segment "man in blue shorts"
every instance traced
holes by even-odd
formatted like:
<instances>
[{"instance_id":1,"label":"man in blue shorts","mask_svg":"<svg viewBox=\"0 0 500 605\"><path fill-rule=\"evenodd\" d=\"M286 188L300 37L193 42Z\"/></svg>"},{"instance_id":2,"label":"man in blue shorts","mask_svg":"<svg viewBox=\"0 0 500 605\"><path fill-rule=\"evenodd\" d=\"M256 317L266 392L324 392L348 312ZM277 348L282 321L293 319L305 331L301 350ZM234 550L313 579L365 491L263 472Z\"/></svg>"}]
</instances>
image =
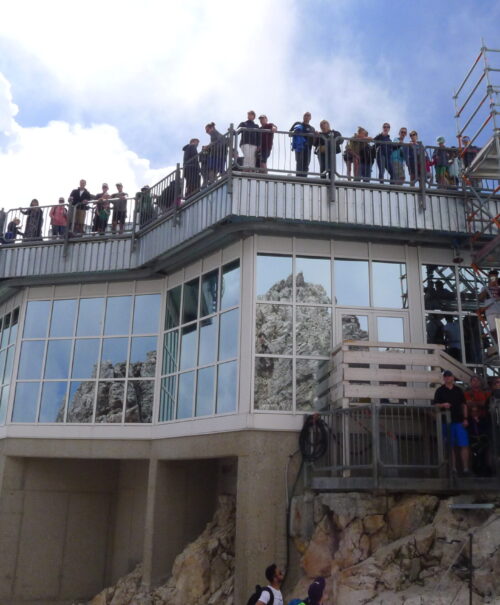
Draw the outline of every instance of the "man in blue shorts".
<instances>
[{"instance_id":1,"label":"man in blue shorts","mask_svg":"<svg viewBox=\"0 0 500 605\"><path fill-rule=\"evenodd\" d=\"M463 391L459 387L455 385L455 378L453 374L449 369L443 372L444 384L436 389L433 404L441 409L450 410L451 418L450 430L449 431L450 445L452 452L452 469L453 473L457 473L455 448L460 448L460 457L464 476L470 476L469 463L469 443L467 430L468 422L468 409Z\"/></svg>"}]
</instances>

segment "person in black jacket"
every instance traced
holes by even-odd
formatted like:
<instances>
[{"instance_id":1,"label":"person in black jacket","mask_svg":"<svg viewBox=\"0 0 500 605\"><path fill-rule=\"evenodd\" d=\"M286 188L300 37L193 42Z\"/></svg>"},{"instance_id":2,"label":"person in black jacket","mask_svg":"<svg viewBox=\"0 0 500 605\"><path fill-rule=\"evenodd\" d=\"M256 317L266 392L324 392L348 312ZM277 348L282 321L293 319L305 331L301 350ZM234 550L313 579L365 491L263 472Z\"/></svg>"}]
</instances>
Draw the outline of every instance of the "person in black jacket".
<instances>
[{"instance_id":1,"label":"person in black jacket","mask_svg":"<svg viewBox=\"0 0 500 605\"><path fill-rule=\"evenodd\" d=\"M186 183L186 187L185 196L186 198L192 195L198 191L200 187L200 167L197 148L199 144L199 139L193 137L189 143L183 147L184 156L183 161L184 178Z\"/></svg>"},{"instance_id":2,"label":"person in black jacket","mask_svg":"<svg viewBox=\"0 0 500 605\"><path fill-rule=\"evenodd\" d=\"M73 233L78 234L82 234L84 229L85 218L88 207L88 202L92 200L93 197L86 188L86 181L81 178L79 188L73 190L70 194L70 202L73 215Z\"/></svg>"},{"instance_id":3,"label":"person in black jacket","mask_svg":"<svg viewBox=\"0 0 500 605\"><path fill-rule=\"evenodd\" d=\"M391 183L393 182L394 178L393 168L391 158L392 146L390 145L391 141L389 132L390 130L390 124L386 122L383 124L383 128L381 133L374 137L376 152L376 157L379 173L379 182L383 184L386 169L389 174Z\"/></svg>"},{"instance_id":4,"label":"person in black jacket","mask_svg":"<svg viewBox=\"0 0 500 605\"><path fill-rule=\"evenodd\" d=\"M322 120L320 123L320 131L315 141L316 153L318 156L320 167L321 178L327 178L327 174L331 179L331 170L332 154L340 153L342 141L340 132L330 128L330 123L326 120Z\"/></svg>"},{"instance_id":5,"label":"person in black jacket","mask_svg":"<svg viewBox=\"0 0 500 605\"><path fill-rule=\"evenodd\" d=\"M242 128L244 129L241 134L240 146L243 154L243 168L256 168L256 154L260 139L260 135L257 131L253 132L253 130L259 129L258 125L254 122L256 115L254 111L250 110L247 114L247 120L239 124L238 128Z\"/></svg>"}]
</instances>

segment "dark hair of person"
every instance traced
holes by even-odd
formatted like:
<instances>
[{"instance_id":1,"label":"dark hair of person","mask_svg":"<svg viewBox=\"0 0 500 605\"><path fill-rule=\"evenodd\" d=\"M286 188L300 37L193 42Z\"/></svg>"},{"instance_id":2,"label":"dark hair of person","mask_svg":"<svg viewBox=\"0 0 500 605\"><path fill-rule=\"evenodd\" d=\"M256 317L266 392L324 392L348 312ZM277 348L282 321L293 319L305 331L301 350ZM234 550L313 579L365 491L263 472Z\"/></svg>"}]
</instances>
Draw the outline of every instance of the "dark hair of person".
<instances>
[{"instance_id":1,"label":"dark hair of person","mask_svg":"<svg viewBox=\"0 0 500 605\"><path fill-rule=\"evenodd\" d=\"M266 578L271 584L273 581L276 573L277 567L278 566L274 563L272 564L266 568L265 573Z\"/></svg>"},{"instance_id":2,"label":"dark hair of person","mask_svg":"<svg viewBox=\"0 0 500 605\"><path fill-rule=\"evenodd\" d=\"M209 123L204 127L207 128L213 128L215 127L215 123L213 122Z\"/></svg>"}]
</instances>

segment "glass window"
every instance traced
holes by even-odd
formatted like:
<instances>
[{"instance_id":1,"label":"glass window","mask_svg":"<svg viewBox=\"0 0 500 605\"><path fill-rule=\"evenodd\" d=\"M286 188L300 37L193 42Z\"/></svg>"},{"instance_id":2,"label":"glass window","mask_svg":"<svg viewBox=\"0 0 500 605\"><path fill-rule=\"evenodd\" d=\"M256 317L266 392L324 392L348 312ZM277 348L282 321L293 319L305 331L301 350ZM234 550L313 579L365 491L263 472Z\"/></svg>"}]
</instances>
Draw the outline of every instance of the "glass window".
<instances>
[{"instance_id":1,"label":"glass window","mask_svg":"<svg viewBox=\"0 0 500 605\"><path fill-rule=\"evenodd\" d=\"M19 318L19 308L17 308L13 311L12 316L11 325L9 339L9 344L11 344L15 343L17 335Z\"/></svg>"},{"instance_id":2,"label":"glass window","mask_svg":"<svg viewBox=\"0 0 500 605\"><path fill-rule=\"evenodd\" d=\"M342 340L353 341L360 340L369 341L368 326L368 316L362 315L344 314L341 316L342 330Z\"/></svg>"},{"instance_id":3,"label":"glass window","mask_svg":"<svg viewBox=\"0 0 500 605\"><path fill-rule=\"evenodd\" d=\"M44 423L57 423L64 422L64 418L66 402L67 382L44 382L42 389L42 393L39 416L39 422Z\"/></svg>"},{"instance_id":4,"label":"glass window","mask_svg":"<svg viewBox=\"0 0 500 605\"><path fill-rule=\"evenodd\" d=\"M204 416L214 414L214 398L215 376L215 366L210 367L204 368L198 371L196 404L196 410L195 412L196 416Z\"/></svg>"},{"instance_id":5,"label":"glass window","mask_svg":"<svg viewBox=\"0 0 500 605\"><path fill-rule=\"evenodd\" d=\"M77 336L96 336L102 334L102 326L104 310L104 298L89 298L87 299L81 299L79 305L79 311L77 331Z\"/></svg>"},{"instance_id":6,"label":"glass window","mask_svg":"<svg viewBox=\"0 0 500 605\"><path fill-rule=\"evenodd\" d=\"M96 372L98 360L99 348L99 339L86 339L82 340L76 340L74 352L72 378L92 378L96 377Z\"/></svg>"},{"instance_id":7,"label":"glass window","mask_svg":"<svg viewBox=\"0 0 500 605\"><path fill-rule=\"evenodd\" d=\"M292 411L292 359L256 357L255 382L255 400L254 407L261 410Z\"/></svg>"},{"instance_id":8,"label":"glass window","mask_svg":"<svg viewBox=\"0 0 500 605\"><path fill-rule=\"evenodd\" d=\"M374 307L408 308L406 277L406 266L404 263L372 262L373 303Z\"/></svg>"},{"instance_id":9,"label":"glass window","mask_svg":"<svg viewBox=\"0 0 500 605\"><path fill-rule=\"evenodd\" d=\"M200 313L200 317L213 314L218 310L218 269L202 276L201 290Z\"/></svg>"},{"instance_id":10,"label":"glass window","mask_svg":"<svg viewBox=\"0 0 500 605\"><path fill-rule=\"evenodd\" d=\"M163 363L162 374L169 374L178 370L179 337L179 330L173 330L164 334L163 359Z\"/></svg>"},{"instance_id":11,"label":"glass window","mask_svg":"<svg viewBox=\"0 0 500 605\"><path fill-rule=\"evenodd\" d=\"M239 320L239 309L234 309L220 315L220 326L219 349L219 360L223 360L237 357L238 353Z\"/></svg>"},{"instance_id":12,"label":"glass window","mask_svg":"<svg viewBox=\"0 0 500 605\"><path fill-rule=\"evenodd\" d=\"M281 305L259 304L256 307L256 353L261 354L291 354L293 343L292 312L292 305Z\"/></svg>"},{"instance_id":13,"label":"glass window","mask_svg":"<svg viewBox=\"0 0 500 605\"><path fill-rule=\"evenodd\" d=\"M18 379L39 379L41 376L41 372L45 345L45 341L24 341L22 345L18 373Z\"/></svg>"},{"instance_id":14,"label":"glass window","mask_svg":"<svg viewBox=\"0 0 500 605\"><path fill-rule=\"evenodd\" d=\"M321 304L331 304L331 269L330 260L324 258L296 257L296 301Z\"/></svg>"},{"instance_id":15,"label":"glass window","mask_svg":"<svg viewBox=\"0 0 500 605\"><path fill-rule=\"evenodd\" d=\"M459 361L462 361L462 353L460 321L458 316L446 315L444 319L444 323L443 327L445 348L445 352Z\"/></svg>"},{"instance_id":16,"label":"glass window","mask_svg":"<svg viewBox=\"0 0 500 605\"><path fill-rule=\"evenodd\" d=\"M426 327L427 343L432 344L444 344L444 329L445 321L443 315L435 314L426 314Z\"/></svg>"},{"instance_id":17,"label":"glass window","mask_svg":"<svg viewBox=\"0 0 500 605\"><path fill-rule=\"evenodd\" d=\"M478 306L477 295L481 290L483 286L477 277L472 267L459 267L459 285L462 311L468 311L475 313Z\"/></svg>"},{"instance_id":18,"label":"glass window","mask_svg":"<svg viewBox=\"0 0 500 605\"><path fill-rule=\"evenodd\" d=\"M183 301L182 322L187 323L196 320L198 316L198 301L199 277L184 284L183 293Z\"/></svg>"},{"instance_id":19,"label":"glass window","mask_svg":"<svg viewBox=\"0 0 500 605\"><path fill-rule=\"evenodd\" d=\"M67 417L67 422L76 423L88 423L92 421L94 405L95 382L91 381L75 381L70 383L69 403Z\"/></svg>"},{"instance_id":20,"label":"glass window","mask_svg":"<svg viewBox=\"0 0 500 605\"><path fill-rule=\"evenodd\" d=\"M205 365L216 361L217 357L217 334L218 320L216 316L200 321L199 347L198 362L199 365Z\"/></svg>"},{"instance_id":21,"label":"glass window","mask_svg":"<svg viewBox=\"0 0 500 605\"><path fill-rule=\"evenodd\" d=\"M5 422L7 411L9 394L10 390L10 386L6 385L1 389L0 404L0 424L4 424Z\"/></svg>"},{"instance_id":22,"label":"glass window","mask_svg":"<svg viewBox=\"0 0 500 605\"><path fill-rule=\"evenodd\" d=\"M446 311L458 309L456 280L454 267L433 265L424 265L422 268L423 275L424 297L425 308L429 310L442 310Z\"/></svg>"},{"instance_id":23,"label":"glass window","mask_svg":"<svg viewBox=\"0 0 500 605\"><path fill-rule=\"evenodd\" d=\"M25 316L23 336L25 338L42 338L46 336L48 327L48 323L51 305L51 301L30 301L27 305L26 316ZM4 331L6 326L4 321Z\"/></svg>"},{"instance_id":24,"label":"glass window","mask_svg":"<svg viewBox=\"0 0 500 605\"><path fill-rule=\"evenodd\" d=\"M257 255L257 279L256 283L257 293L257 300L282 301L292 301L292 258L289 256Z\"/></svg>"},{"instance_id":25,"label":"glass window","mask_svg":"<svg viewBox=\"0 0 500 605\"><path fill-rule=\"evenodd\" d=\"M133 334L156 334L158 330L159 315L161 296L158 294L154 294L150 295L135 296L135 302L133 328Z\"/></svg>"},{"instance_id":26,"label":"glass window","mask_svg":"<svg viewBox=\"0 0 500 605\"><path fill-rule=\"evenodd\" d=\"M403 318L399 317L385 317L379 316L377 319L377 330L378 340L382 342L388 342L399 343L404 342L404 325Z\"/></svg>"},{"instance_id":27,"label":"glass window","mask_svg":"<svg viewBox=\"0 0 500 605\"><path fill-rule=\"evenodd\" d=\"M221 311L240 304L240 263L238 259L224 266L222 270L221 299Z\"/></svg>"},{"instance_id":28,"label":"glass window","mask_svg":"<svg viewBox=\"0 0 500 605\"><path fill-rule=\"evenodd\" d=\"M196 323L182 328L181 333L181 347L180 370L195 367L196 363L196 346L197 328Z\"/></svg>"},{"instance_id":29,"label":"glass window","mask_svg":"<svg viewBox=\"0 0 500 605\"><path fill-rule=\"evenodd\" d=\"M54 300L53 305L51 324L49 334L50 337L70 337L74 335L74 328L76 313L77 301L73 299L69 299L65 300Z\"/></svg>"},{"instance_id":30,"label":"glass window","mask_svg":"<svg viewBox=\"0 0 500 605\"><path fill-rule=\"evenodd\" d=\"M128 334L129 332L132 297L130 296L123 296L121 297L111 297L107 299L105 324L104 325L104 335L111 335Z\"/></svg>"},{"instance_id":31,"label":"glass window","mask_svg":"<svg viewBox=\"0 0 500 605\"><path fill-rule=\"evenodd\" d=\"M176 391L177 375L162 378L161 384L160 401L159 420L160 422L174 419L175 413L175 405Z\"/></svg>"},{"instance_id":32,"label":"glass window","mask_svg":"<svg viewBox=\"0 0 500 605\"><path fill-rule=\"evenodd\" d=\"M57 379L68 378L71 352L72 340L68 339L63 340L54 340L48 342L47 355L46 360L44 377L50 379Z\"/></svg>"},{"instance_id":33,"label":"glass window","mask_svg":"<svg viewBox=\"0 0 500 605\"><path fill-rule=\"evenodd\" d=\"M312 307L296 306L296 355L320 355L324 356L329 355L331 350L332 332L331 308Z\"/></svg>"},{"instance_id":34,"label":"glass window","mask_svg":"<svg viewBox=\"0 0 500 605\"><path fill-rule=\"evenodd\" d=\"M368 261L350 260L335 260L335 290L336 304L348 306L369 306L369 288L368 265Z\"/></svg>"},{"instance_id":35,"label":"glass window","mask_svg":"<svg viewBox=\"0 0 500 605\"><path fill-rule=\"evenodd\" d=\"M325 405L326 401L327 384L328 380L328 360L296 359L296 409L299 411L309 411L322 409Z\"/></svg>"},{"instance_id":36,"label":"glass window","mask_svg":"<svg viewBox=\"0 0 500 605\"><path fill-rule=\"evenodd\" d=\"M36 382L17 382L12 417L12 422L36 422L36 413L39 393L40 383Z\"/></svg>"},{"instance_id":37,"label":"glass window","mask_svg":"<svg viewBox=\"0 0 500 605\"><path fill-rule=\"evenodd\" d=\"M231 362L218 365L217 399L217 413L219 414L233 412L237 409L237 362Z\"/></svg>"},{"instance_id":38,"label":"glass window","mask_svg":"<svg viewBox=\"0 0 500 605\"><path fill-rule=\"evenodd\" d=\"M128 353L128 338L107 338L103 339L100 369L100 377L108 379L117 378L125 378Z\"/></svg>"},{"instance_id":39,"label":"glass window","mask_svg":"<svg viewBox=\"0 0 500 605\"><path fill-rule=\"evenodd\" d=\"M10 314L7 314L4 319L4 324L0 345L3 348L7 346L9 342L10 330Z\"/></svg>"},{"instance_id":40,"label":"glass window","mask_svg":"<svg viewBox=\"0 0 500 605\"><path fill-rule=\"evenodd\" d=\"M123 409L125 386L125 382L121 381L100 381L98 384L97 393L96 416L95 421L101 423L121 423L123 416Z\"/></svg>"},{"instance_id":41,"label":"glass window","mask_svg":"<svg viewBox=\"0 0 500 605\"><path fill-rule=\"evenodd\" d=\"M130 358L129 369L129 376L138 377L154 377L156 366L156 353L157 339L155 335L154 337L138 337L132 338Z\"/></svg>"},{"instance_id":42,"label":"glass window","mask_svg":"<svg viewBox=\"0 0 500 605\"><path fill-rule=\"evenodd\" d=\"M193 416L193 401L194 389L195 371L184 373L179 375L178 397L177 416L178 419L185 418L189 418Z\"/></svg>"},{"instance_id":43,"label":"glass window","mask_svg":"<svg viewBox=\"0 0 500 605\"><path fill-rule=\"evenodd\" d=\"M3 384L4 380L4 376L5 366L7 354L8 349L3 349L0 353L0 385Z\"/></svg>"},{"instance_id":44,"label":"glass window","mask_svg":"<svg viewBox=\"0 0 500 605\"><path fill-rule=\"evenodd\" d=\"M466 315L462 321L464 339L465 353L466 358L464 362L471 364L483 364L482 351L481 328L478 316Z\"/></svg>"},{"instance_id":45,"label":"glass window","mask_svg":"<svg viewBox=\"0 0 500 605\"><path fill-rule=\"evenodd\" d=\"M151 423L152 419L152 415L154 391L154 381L150 380L133 380L128 382L127 389L127 394L125 416L125 423Z\"/></svg>"},{"instance_id":46,"label":"glass window","mask_svg":"<svg viewBox=\"0 0 500 605\"><path fill-rule=\"evenodd\" d=\"M10 383L12 375L13 363L14 359L15 347L10 347L7 351L7 356L5 368L4 379L3 378L5 384L7 382Z\"/></svg>"},{"instance_id":47,"label":"glass window","mask_svg":"<svg viewBox=\"0 0 500 605\"><path fill-rule=\"evenodd\" d=\"M168 290L167 294L166 307L165 328L166 330L179 326L180 315L181 295L182 287L180 285L172 289Z\"/></svg>"}]
</instances>

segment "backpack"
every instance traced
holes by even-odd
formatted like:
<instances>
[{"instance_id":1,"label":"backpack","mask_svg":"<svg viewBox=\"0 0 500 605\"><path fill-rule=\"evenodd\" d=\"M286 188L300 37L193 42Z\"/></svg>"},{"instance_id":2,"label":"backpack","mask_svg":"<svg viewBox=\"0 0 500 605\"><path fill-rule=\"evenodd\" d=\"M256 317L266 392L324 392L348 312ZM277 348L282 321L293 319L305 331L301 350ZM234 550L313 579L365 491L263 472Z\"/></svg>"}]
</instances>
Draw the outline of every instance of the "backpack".
<instances>
[{"instance_id":1,"label":"backpack","mask_svg":"<svg viewBox=\"0 0 500 605\"><path fill-rule=\"evenodd\" d=\"M300 152L305 150L307 146L308 142L307 141L307 137L300 135L296 134L292 136L291 150ZM292 125L290 130L293 132L304 132L304 127L302 123L297 122Z\"/></svg>"},{"instance_id":2,"label":"backpack","mask_svg":"<svg viewBox=\"0 0 500 605\"><path fill-rule=\"evenodd\" d=\"M267 591L270 595L270 599L267 605L273 605L274 601L274 595L272 591L267 587L262 587L256 584L255 591L248 600L247 605L254 605L258 602L263 591Z\"/></svg>"},{"instance_id":3,"label":"backpack","mask_svg":"<svg viewBox=\"0 0 500 605\"><path fill-rule=\"evenodd\" d=\"M295 598L288 602L288 605L305 605L305 601L304 600L299 598Z\"/></svg>"}]
</instances>

